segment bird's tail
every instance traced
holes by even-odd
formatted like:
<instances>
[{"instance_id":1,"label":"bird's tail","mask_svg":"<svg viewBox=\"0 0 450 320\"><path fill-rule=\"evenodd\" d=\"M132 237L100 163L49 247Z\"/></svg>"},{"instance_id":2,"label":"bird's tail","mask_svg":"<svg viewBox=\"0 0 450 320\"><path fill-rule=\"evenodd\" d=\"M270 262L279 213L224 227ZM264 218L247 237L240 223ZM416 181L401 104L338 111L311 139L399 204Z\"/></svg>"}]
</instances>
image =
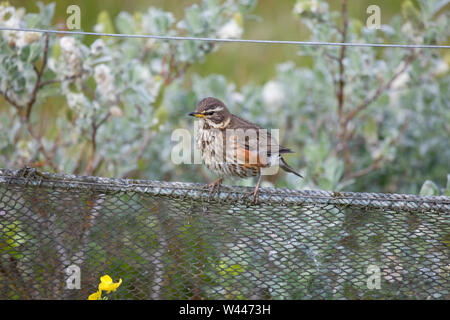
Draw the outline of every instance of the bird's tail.
<instances>
[{"instance_id":1,"label":"bird's tail","mask_svg":"<svg viewBox=\"0 0 450 320\"><path fill-rule=\"evenodd\" d=\"M303 176L295 171L292 167L290 167L282 157L280 157L281 163L280 162L280 167L287 172L293 173L301 178L303 178Z\"/></svg>"}]
</instances>

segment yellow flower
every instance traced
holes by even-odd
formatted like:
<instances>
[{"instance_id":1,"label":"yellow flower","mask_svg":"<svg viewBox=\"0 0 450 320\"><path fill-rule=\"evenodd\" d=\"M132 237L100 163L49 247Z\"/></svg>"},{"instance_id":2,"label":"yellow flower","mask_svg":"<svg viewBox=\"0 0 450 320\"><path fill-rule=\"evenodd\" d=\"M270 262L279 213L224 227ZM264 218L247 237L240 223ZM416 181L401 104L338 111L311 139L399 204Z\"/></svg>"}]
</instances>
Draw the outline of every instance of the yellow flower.
<instances>
[{"instance_id":1,"label":"yellow flower","mask_svg":"<svg viewBox=\"0 0 450 320\"><path fill-rule=\"evenodd\" d=\"M99 291L105 291L108 293L112 292L110 291L115 291L120 285L122 283L122 279L119 279L119 282L115 283L114 283L112 279L109 275L105 275L100 278L101 282L99 285Z\"/></svg>"},{"instance_id":2,"label":"yellow flower","mask_svg":"<svg viewBox=\"0 0 450 320\"><path fill-rule=\"evenodd\" d=\"M102 290L98 290L98 291L92 294L88 297L88 300L101 300L101 296Z\"/></svg>"}]
</instances>

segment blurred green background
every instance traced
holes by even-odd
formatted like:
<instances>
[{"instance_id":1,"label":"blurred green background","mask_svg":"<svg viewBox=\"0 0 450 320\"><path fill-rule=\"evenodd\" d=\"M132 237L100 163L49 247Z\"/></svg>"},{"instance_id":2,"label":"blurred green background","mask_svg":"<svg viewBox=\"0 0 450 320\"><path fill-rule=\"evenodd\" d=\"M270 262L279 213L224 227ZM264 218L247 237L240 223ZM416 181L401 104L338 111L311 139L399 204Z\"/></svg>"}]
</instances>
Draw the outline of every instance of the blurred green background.
<instances>
[{"instance_id":1,"label":"blurred green background","mask_svg":"<svg viewBox=\"0 0 450 320\"><path fill-rule=\"evenodd\" d=\"M189 69L189 74L198 74L205 76L213 73L222 74L230 81L236 83L239 87L248 83L262 84L274 77L276 73L275 65L288 60L293 60L298 65L311 65L311 60L297 56L298 47L293 45L233 44L227 44L220 47L218 52L207 56L204 62L196 62L194 66ZM259 2L252 14L254 18L245 21L243 39L288 40L308 40L308 33L306 29L292 12L296 0L264 0ZM144 11L151 6L157 7L167 11L173 12L177 20L182 19L185 8L195 3L201 4L201 0L149 0L145 1L133 0L124 1L118 0L99 1L85 0L80 1L66 0L57 0L54 23L64 24L67 17L66 8L73 4L77 4L81 10L81 28L85 31L92 31L97 21L98 14L102 11L107 11L112 18L122 11L127 11L131 13L138 11ZM380 6L382 23L387 23L393 15L400 13L402 0L382 0L375 3ZM375 2L371 0L349 0L348 5L349 17L356 17L364 21L367 16L366 8ZM37 9L34 1L12 0L10 2L13 6L26 8L27 12L35 12ZM331 10L339 10L341 1L328 1ZM97 37L87 37L87 42L93 42ZM54 1L46 0L42 3L48 4Z\"/></svg>"}]
</instances>

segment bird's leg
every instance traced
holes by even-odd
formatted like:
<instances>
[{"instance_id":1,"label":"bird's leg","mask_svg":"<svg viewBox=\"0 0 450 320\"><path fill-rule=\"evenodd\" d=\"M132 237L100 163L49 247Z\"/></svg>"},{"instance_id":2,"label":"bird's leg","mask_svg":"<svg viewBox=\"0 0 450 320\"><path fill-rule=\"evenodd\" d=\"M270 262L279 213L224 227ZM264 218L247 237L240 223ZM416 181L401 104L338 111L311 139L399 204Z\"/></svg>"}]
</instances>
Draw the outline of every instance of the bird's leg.
<instances>
[{"instance_id":1,"label":"bird's leg","mask_svg":"<svg viewBox=\"0 0 450 320\"><path fill-rule=\"evenodd\" d=\"M253 199L251 203L252 205L256 204L258 199L259 189L262 178L262 177L261 173L259 173L257 182L255 187L253 191L246 195L249 196L253 196Z\"/></svg>"},{"instance_id":2,"label":"bird's leg","mask_svg":"<svg viewBox=\"0 0 450 320\"><path fill-rule=\"evenodd\" d=\"M259 187L261 182L262 176L260 172L259 174L256 186L255 187L253 194L253 199L252 204L256 204L256 203L258 199Z\"/></svg>"},{"instance_id":3,"label":"bird's leg","mask_svg":"<svg viewBox=\"0 0 450 320\"><path fill-rule=\"evenodd\" d=\"M205 188L209 188L209 197L210 199L213 194L215 189L218 195L220 193L220 189L223 178L219 178L219 179L211 183L206 185Z\"/></svg>"}]
</instances>

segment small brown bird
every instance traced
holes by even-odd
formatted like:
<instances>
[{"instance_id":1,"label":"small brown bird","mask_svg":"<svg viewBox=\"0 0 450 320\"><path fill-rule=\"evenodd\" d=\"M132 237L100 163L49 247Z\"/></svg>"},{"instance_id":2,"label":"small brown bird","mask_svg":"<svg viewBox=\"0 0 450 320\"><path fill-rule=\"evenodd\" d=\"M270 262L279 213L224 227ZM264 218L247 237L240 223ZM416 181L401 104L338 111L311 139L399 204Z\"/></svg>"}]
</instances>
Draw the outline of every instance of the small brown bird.
<instances>
[{"instance_id":1,"label":"small brown bird","mask_svg":"<svg viewBox=\"0 0 450 320\"><path fill-rule=\"evenodd\" d=\"M199 102L194 112L188 114L200 119L200 123L196 138L196 143L200 151L203 162L209 170L219 175L219 179L209 185L211 195L215 189L219 192L224 177L231 176L243 178L257 176L258 180L254 190L250 195L253 195L253 205L257 201L259 188L262 176L261 171L266 168L270 168L277 165L286 171L295 174L299 177L303 177L289 166L281 155L287 153L293 153L290 149L280 146L267 130L263 129L258 126L235 115L231 114L223 102L213 97L207 97Z\"/></svg>"}]
</instances>

